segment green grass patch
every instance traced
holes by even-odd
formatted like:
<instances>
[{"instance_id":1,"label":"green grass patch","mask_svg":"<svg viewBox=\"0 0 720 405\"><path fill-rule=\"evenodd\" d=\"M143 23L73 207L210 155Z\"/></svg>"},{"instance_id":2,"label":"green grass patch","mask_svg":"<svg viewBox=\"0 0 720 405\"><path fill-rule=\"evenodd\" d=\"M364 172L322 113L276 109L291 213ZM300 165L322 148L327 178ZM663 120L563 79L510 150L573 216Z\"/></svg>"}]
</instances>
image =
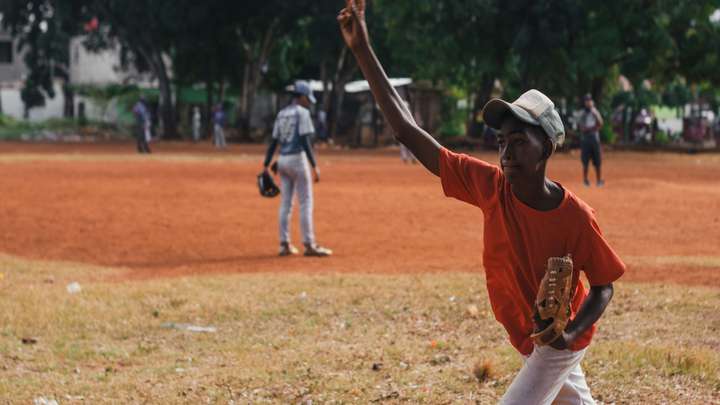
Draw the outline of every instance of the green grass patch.
<instances>
[{"instance_id":1,"label":"green grass patch","mask_svg":"<svg viewBox=\"0 0 720 405\"><path fill-rule=\"evenodd\" d=\"M118 129L115 125L98 121L87 121L81 126L76 119L68 118L53 118L39 122L33 122L25 120L17 120L8 116L0 115L0 140L12 140L31 139L40 135L47 131L62 133L68 132L79 133L88 128L92 128L96 130L110 131L114 131Z\"/></svg>"}]
</instances>

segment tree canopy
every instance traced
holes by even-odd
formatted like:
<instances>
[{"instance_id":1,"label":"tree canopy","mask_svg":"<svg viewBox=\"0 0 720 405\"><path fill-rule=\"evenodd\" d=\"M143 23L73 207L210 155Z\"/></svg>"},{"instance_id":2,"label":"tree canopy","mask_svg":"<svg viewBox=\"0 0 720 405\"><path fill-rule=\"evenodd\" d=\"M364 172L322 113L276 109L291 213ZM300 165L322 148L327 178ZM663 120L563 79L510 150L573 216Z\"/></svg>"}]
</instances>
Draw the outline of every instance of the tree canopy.
<instances>
[{"instance_id":1,"label":"tree canopy","mask_svg":"<svg viewBox=\"0 0 720 405\"><path fill-rule=\"evenodd\" d=\"M500 80L509 98L529 88L538 87L555 99L575 100L588 91L599 100L609 100L618 75L624 75L637 87L648 80L664 99L677 101L683 93L678 87L711 89L720 83L717 65L720 37L720 0L644 0L630 2L619 0L377 0L371 3L369 22L373 43L390 71L461 89L474 96L474 109L479 109L490 96L495 83ZM88 21L98 22L90 31L102 39L91 43L97 48L119 45L128 61L158 79L165 132L173 137L177 120L174 85L204 84L209 92L208 104L221 99L228 90L238 95L237 126L246 133L257 92L263 88L279 90L297 76L317 78L333 89L321 106L330 111L338 108L344 83L360 75L339 36L335 16L344 3L340 0L246 0L241 2L225 0L132 0L5 0L0 3L3 27L10 29L26 52L26 62L30 69L22 94L28 108L42 104L45 97L53 97L52 78L66 78L70 37L88 32Z\"/></svg>"}]
</instances>

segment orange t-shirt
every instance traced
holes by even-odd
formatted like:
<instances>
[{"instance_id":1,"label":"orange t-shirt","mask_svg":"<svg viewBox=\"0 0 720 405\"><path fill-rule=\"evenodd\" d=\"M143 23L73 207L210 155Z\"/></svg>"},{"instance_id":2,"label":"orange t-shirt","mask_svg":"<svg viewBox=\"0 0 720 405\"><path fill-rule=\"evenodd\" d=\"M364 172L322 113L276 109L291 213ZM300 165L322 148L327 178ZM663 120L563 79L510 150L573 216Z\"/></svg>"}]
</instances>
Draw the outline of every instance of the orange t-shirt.
<instances>
[{"instance_id":1,"label":"orange t-shirt","mask_svg":"<svg viewBox=\"0 0 720 405\"><path fill-rule=\"evenodd\" d=\"M470 156L455 153L443 148L440 154L440 176L445 194L481 208L484 214L484 249L483 258L490 301L495 317L507 330L512 345L522 354L529 355L533 350L532 340L534 303L548 258L572 254L574 269L584 272L591 286L610 284L625 272L625 266L603 237L594 215L594 210L568 190L564 189L564 198L558 207L549 211L538 211L524 204L515 197L500 168ZM576 270L573 282L577 285L572 304L571 320L588 294ZM589 345L596 328L594 324L569 347L574 351L581 350Z\"/></svg>"}]
</instances>

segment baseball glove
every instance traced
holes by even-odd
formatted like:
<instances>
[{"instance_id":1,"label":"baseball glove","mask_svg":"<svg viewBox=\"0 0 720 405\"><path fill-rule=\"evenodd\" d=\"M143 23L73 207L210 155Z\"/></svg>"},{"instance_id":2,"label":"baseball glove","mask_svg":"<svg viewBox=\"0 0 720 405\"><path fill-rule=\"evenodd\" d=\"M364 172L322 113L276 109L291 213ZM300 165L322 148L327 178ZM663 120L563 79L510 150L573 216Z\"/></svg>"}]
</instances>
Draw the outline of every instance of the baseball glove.
<instances>
[{"instance_id":1,"label":"baseball glove","mask_svg":"<svg viewBox=\"0 0 720 405\"><path fill-rule=\"evenodd\" d=\"M561 336L569 320L571 312L571 302L573 294L573 263L571 255L563 257L549 257L546 272L541 282L537 297L534 317L535 329L531 337L537 346L542 346L550 344Z\"/></svg>"},{"instance_id":2,"label":"baseball glove","mask_svg":"<svg viewBox=\"0 0 720 405\"><path fill-rule=\"evenodd\" d=\"M257 176L257 182L260 194L264 197L272 198L276 196L280 193L280 189L276 184L273 178L267 171L264 171Z\"/></svg>"}]
</instances>

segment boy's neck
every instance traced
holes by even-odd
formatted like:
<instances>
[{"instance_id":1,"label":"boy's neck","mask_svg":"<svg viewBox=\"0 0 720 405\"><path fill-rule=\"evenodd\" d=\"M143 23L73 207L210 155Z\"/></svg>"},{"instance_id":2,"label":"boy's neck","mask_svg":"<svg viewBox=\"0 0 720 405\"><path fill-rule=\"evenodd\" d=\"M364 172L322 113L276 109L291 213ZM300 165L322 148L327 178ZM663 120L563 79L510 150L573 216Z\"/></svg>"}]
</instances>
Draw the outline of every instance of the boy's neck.
<instances>
[{"instance_id":1,"label":"boy's neck","mask_svg":"<svg viewBox=\"0 0 720 405\"><path fill-rule=\"evenodd\" d=\"M546 177L544 175L531 179L525 182L521 182L511 185L511 189L515 197L527 206L540 211L548 211L559 207L564 197L564 190L555 183Z\"/></svg>"}]
</instances>

